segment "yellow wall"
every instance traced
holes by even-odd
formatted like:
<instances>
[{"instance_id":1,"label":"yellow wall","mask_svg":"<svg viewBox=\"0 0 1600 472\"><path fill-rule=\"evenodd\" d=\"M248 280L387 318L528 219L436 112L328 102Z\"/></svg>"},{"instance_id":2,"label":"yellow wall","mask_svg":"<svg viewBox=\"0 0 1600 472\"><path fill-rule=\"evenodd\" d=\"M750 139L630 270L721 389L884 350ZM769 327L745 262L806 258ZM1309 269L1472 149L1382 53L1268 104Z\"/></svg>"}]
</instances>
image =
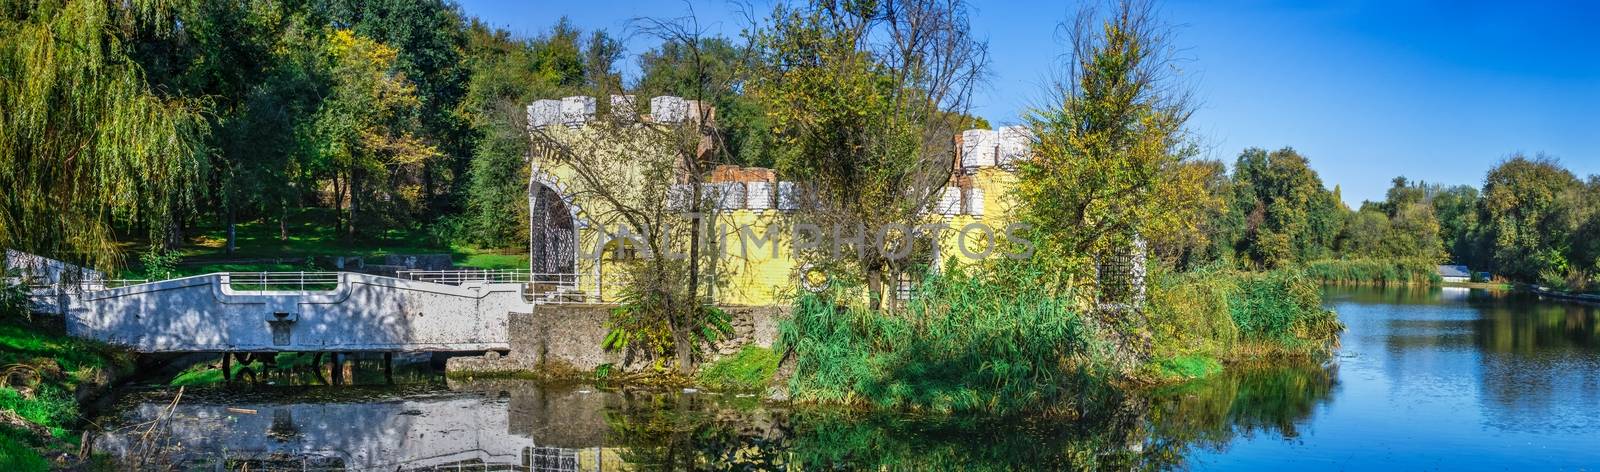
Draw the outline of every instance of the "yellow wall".
<instances>
[{"instance_id":1,"label":"yellow wall","mask_svg":"<svg viewBox=\"0 0 1600 472\"><path fill-rule=\"evenodd\" d=\"M784 304L800 291L798 262L793 251L788 213L776 210L724 210L715 217L727 243L717 252L723 256L709 276L716 303L728 305L767 305ZM624 269L621 264L610 259L611 250L597 263L591 256L604 237L599 228L614 230L619 226L617 219L602 221L604 203L575 185L579 181L574 170L550 160L536 157L533 162L532 183L550 186L577 208L577 270L580 280L580 290L587 294L599 294L602 302L615 302ZM943 221L952 229L940 233L937 264L952 256L963 263L974 262L960 251L959 230L969 223L983 223L994 230L997 240L1009 224L1016 221L1016 203L1011 193L1017 180L1015 174L996 167L982 167L971 176L972 186L983 191L983 215L929 215L928 222ZM759 237L771 226L778 226L778 254L774 258L770 246L740 251L741 240L737 229L748 228ZM968 234L968 249L981 251L982 245L978 233ZM991 258L1006 257L997 248ZM567 130L560 133L582 133L582 130Z\"/></svg>"}]
</instances>

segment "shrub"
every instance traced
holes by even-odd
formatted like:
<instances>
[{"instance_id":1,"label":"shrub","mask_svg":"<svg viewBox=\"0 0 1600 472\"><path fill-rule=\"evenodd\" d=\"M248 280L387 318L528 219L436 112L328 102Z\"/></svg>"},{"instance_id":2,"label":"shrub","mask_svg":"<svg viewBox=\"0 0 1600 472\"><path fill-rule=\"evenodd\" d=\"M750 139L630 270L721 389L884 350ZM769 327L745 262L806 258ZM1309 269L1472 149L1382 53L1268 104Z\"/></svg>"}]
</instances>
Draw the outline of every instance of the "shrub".
<instances>
[{"instance_id":1,"label":"shrub","mask_svg":"<svg viewBox=\"0 0 1600 472\"><path fill-rule=\"evenodd\" d=\"M1059 404L1067 392L1081 392L1096 385L1092 371L1095 348L1093 339L1067 297L1053 295L1028 284L997 283L954 270L944 275L928 277L904 311L876 311L835 303L836 297L808 295L799 298L792 318L781 325L779 349L792 349L798 360L790 386L794 398L805 401L872 405L877 407L941 412L976 411L1004 414Z\"/></svg>"}]
</instances>

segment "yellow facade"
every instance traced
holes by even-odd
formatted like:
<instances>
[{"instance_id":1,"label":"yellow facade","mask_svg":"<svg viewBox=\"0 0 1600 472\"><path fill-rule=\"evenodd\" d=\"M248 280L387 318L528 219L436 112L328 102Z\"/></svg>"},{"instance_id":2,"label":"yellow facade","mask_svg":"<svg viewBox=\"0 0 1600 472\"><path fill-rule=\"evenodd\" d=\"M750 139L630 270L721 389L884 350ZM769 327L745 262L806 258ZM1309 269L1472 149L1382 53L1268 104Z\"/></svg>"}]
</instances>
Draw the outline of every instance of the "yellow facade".
<instances>
[{"instance_id":1,"label":"yellow facade","mask_svg":"<svg viewBox=\"0 0 1600 472\"><path fill-rule=\"evenodd\" d=\"M726 208L715 212L713 236L722 243L713 250L721 257L705 273L715 304L763 306L785 304L806 288L801 285L803 258L797 257L793 231L797 213L775 209L750 209L748 204L741 208ZM584 188L577 170L550 155L537 155L531 160L530 197L542 186L554 191L569 206L576 233L575 264L577 287L590 301L616 302L625 269L613 256L617 243L614 237L622 219L615 216L605 199ZM993 164L963 168L960 187L946 187L946 191L961 192L960 204L928 212L925 224L941 222L950 228L939 232L934 260L935 265L952 257L964 264L975 261L968 253L991 252L990 258L1007 257L1000 248L986 247L1003 238L1008 226L1016 222L1015 173ZM578 140L587 138L582 128L548 131L545 135ZM635 170L619 168L620 182L628 182ZM769 235L769 228L774 228L776 239L756 246L757 240ZM976 223L991 230L960 231ZM773 196L780 192L777 182L770 182ZM864 239L870 245L875 240L870 229ZM777 199L771 199L766 207L778 207ZM630 147L629 152L637 153L640 147ZM601 258L593 257L601 247ZM961 248L965 236L966 252Z\"/></svg>"}]
</instances>

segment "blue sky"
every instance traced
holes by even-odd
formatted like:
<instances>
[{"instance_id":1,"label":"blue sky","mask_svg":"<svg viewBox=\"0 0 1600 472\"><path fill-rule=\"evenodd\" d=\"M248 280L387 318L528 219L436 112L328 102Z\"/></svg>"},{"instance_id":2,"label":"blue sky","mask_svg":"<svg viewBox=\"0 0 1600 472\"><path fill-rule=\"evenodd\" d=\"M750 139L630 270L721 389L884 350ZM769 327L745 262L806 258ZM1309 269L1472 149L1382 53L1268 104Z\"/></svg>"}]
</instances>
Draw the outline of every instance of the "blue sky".
<instances>
[{"instance_id":1,"label":"blue sky","mask_svg":"<svg viewBox=\"0 0 1600 472\"><path fill-rule=\"evenodd\" d=\"M1308 157L1328 186L1340 185L1346 202L1354 206L1364 199L1381 199L1392 178L1399 175L1431 182L1480 186L1486 170L1513 152L1551 154L1581 177L1600 172L1600 4L1573 2L1403 2L1369 1L1307 2L1245 1L1227 3L1175 0L1158 4L1163 19L1178 26L1177 44L1184 48L1186 79L1202 103L1190 125L1206 145L1206 157L1231 163L1243 148L1292 146ZM973 31L990 43L993 77L977 97L975 113L998 125L1010 123L1036 99L1064 49L1056 34L1056 25L1076 7L1072 2L974 1ZM734 37L745 25L744 19L723 0L590 1L584 2L462 0L465 12L525 36L539 35L564 14L585 29L603 28L626 35L630 17L683 16L691 5L705 28ZM645 51L654 40L640 37L629 40L629 54ZM768 0L754 0L757 10L766 11Z\"/></svg>"}]
</instances>

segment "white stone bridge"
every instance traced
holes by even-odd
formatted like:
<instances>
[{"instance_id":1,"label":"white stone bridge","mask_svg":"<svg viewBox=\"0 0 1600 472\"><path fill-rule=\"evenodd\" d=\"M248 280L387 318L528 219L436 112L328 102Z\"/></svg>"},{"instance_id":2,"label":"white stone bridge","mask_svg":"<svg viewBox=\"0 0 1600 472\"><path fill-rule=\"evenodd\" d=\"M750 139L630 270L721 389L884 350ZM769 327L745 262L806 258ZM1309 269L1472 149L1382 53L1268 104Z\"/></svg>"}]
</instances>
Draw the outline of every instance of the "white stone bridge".
<instances>
[{"instance_id":1,"label":"white stone bridge","mask_svg":"<svg viewBox=\"0 0 1600 472\"><path fill-rule=\"evenodd\" d=\"M472 277L485 272L459 271L448 277L388 277L356 273L220 273L111 288L91 287L66 296L63 310L69 335L97 340L139 352L454 352L510 350L506 326L509 312L531 313L535 304L547 300L529 292L539 285L513 277Z\"/></svg>"}]
</instances>

